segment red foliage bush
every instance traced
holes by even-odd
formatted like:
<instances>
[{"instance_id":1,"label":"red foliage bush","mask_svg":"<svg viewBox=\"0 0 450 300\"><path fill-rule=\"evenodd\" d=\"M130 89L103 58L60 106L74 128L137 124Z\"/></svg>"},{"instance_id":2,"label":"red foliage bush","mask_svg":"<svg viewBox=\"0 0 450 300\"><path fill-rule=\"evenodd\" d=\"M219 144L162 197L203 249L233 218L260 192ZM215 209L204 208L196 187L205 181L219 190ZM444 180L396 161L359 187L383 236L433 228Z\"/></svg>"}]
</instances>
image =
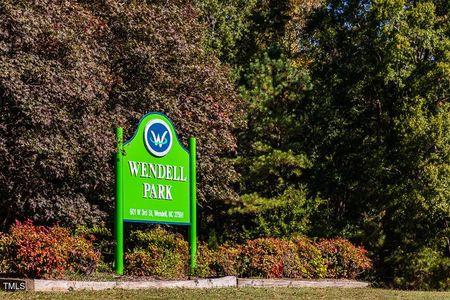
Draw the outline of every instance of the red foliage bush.
<instances>
[{"instance_id":1,"label":"red foliage bush","mask_svg":"<svg viewBox=\"0 0 450 300\"><path fill-rule=\"evenodd\" d=\"M5 234L0 238L8 243L0 243L6 246L3 249L7 255L2 263L9 272L14 273L20 276L35 278L53 278L63 277L65 271L79 272L84 274L88 274L94 271L100 257L99 253L95 251L91 242L82 237L71 236L69 231L65 228L57 226L49 227L33 225L31 221L24 222L26 223L17 222L12 226L9 234Z\"/></svg>"},{"instance_id":2,"label":"red foliage bush","mask_svg":"<svg viewBox=\"0 0 450 300\"><path fill-rule=\"evenodd\" d=\"M59 227L54 227L50 228L41 226L34 226L31 222L21 223L17 222L11 229L10 233L13 238L16 250L16 255L14 261L15 267L19 275L35 278L46 277L59 277L63 275L67 262L68 249L63 249L69 245L66 240L70 236L66 229Z\"/></svg>"},{"instance_id":3,"label":"red foliage bush","mask_svg":"<svg viewBox=\"0 0 450 300\"><path fill-rule=\"evenodd\" d=\"M261 238L253 240L248 240L244 245L231 245L225 244L212 251L204 242L198 245L197 267L193 275L200 277L223 276L278 278L309 278L313 279L326 278L346 278L353 279L371 267L371 262L367 256L367 251L362 247L356 247L347 240L340 238L329 240L322 240L317 243L305 237L295 237L290 240L275 238ZM140 276L144 275L168 278L184 278L188 276L188 245L182 238L159 227L147 232L137 231L132 233L132 248L125 257L128 274Z\"/></svg>"},{"instance_id":4,"label":"red foliage bush","mask_svg":"<svg viewBox=\"0 0 450 300\"><path fill-rule=\"evenodd\" d=\"M137 251L126 253L125 258L127 273L134 276L142 276L153 275L148 273L155 269L155 262L161 258L159 257L151 257L147 251L143 250L137 250Z\"/></svg>"},{"instance_id":5,"label":"red foliage bush","mask_svg":"<svg viewBox=\"0 0 450 300\"><path fill-rule=\"evenodd\" d=\"M327 278L345 278L354 279L362 272L371 268L372 264L371 260L367 257L367 251L361 246L357 247L347 240L342 238L336 238L334 239L322 240L317 243L317 247L321 252L323 257L326 261L327 270L326 275Z\"/></svg>"},{"instance_id":6,"label":"red foliage bush","mask_svg":"<svg viewBox=\"0 0 450 300\"><path fill-rule=\"evenodd\" d=\"M291 242L286 240L274 238L259 238L261 239L250 240L244 245L242 253L242 258L244 266L242 275L250 277L280 278L284 276L287 271L291 276L295 277L295 266L299 264L296 263L297 258L295 245ZM290 266L291 268L286 268L286 266Z\"/></svg>"},{"instance_id":7,"label":"red foliage bush","mask_svg":"<svg viewBox=\"0 0 450 300\"><path fill-rule=\"evenodd\" d=\"M347 240L341 238L321 240L317 243L305 237L295 237L290 240L274 238L262 238L248 241L243 245L223 245L213 251L203 243L199 243L196 269L194 275L201 277L232 275L241 277L288 278L344 278L353 279L372 266L371 260L367 257L367 252L362 246L356 247ZM17 222L11 228L9 234L0 233L0 272L13 273L19 276L38 278L53 278L63 277L66 271L88 274L94 271L101 255L95 250L91 239L80 236L72 236L68 229L57 226L52 227L36 226L28 221L24 223ZM125 256L127 273L136 276L154 276L162 278L186 278L189 274L188 260L189 256L188 245L181 235L171 233L161 227L148 231L133 231L129 243L131 249Z\"/></svg>"},{"instance_id":8,"label":"red foliage bush","mask_svg":"<svg viewBox=\"0 0 450 300\"><path fill-rule=\"evenodd\" d=\"M227 244L224 244L218 248L215 252L215 269L218 276L240 276L243 268L243 265L241 257L243 249L242 245L236 245L232 246Z\"/></svg>"},{"instance_id":9,"label":"red foliage bush","mask_svg":"<svg viewBox=\"0 0 450 300\"><path fill-rule=\"evenodd\" d=\"M325 260L322 255L316 244L312 240L305 237L296 237L292 239L292 240L296 245L300 262L300 267L301 271L300 278L322 278L326 276L326 269Z\"/></svg>"},{"instance_id":10,"label":"red foliage bush","mask_svg":"<svg viewBox=\"0 0 450 300\"><path fill-rule=\"evenodd\" d=\"M347 240L340 238L328 240L321 240L318 244L305 237L295 237L289 241L287 240L272 238L262 238L248 241L243 247L239 260L243 267L239 275L246 277L252 277L279 278L283 277L294 278L344 278L353 279L365 271L373 267L371 261L367 256L367 251L362 247L356 247Z\"/></svg>"}]
</instances>

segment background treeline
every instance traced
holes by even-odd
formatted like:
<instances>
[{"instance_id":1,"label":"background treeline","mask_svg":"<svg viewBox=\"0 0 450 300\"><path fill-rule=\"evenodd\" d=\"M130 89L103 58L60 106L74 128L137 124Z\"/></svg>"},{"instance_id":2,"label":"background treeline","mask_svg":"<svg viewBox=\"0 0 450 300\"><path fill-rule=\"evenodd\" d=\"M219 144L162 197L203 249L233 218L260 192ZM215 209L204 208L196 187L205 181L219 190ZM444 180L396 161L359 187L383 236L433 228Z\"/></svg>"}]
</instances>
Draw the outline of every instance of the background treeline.
<instances>
[{"instance_id":1,"label":"background treeline","mask_svg":"<svg viewBox=\"0 0 450 300\"><path fill-rule=\"evenodd\" d=\"M374 263L373 279L404 288L450 288L450 5L447 0L431 1L385 0L363 1L268 0L114 1L24 1L0 0L0 226L6 232L15 220L33 219L37 224L73 226L105 223L111 225L114 206L114 127L122 126L129 137L141 116L150 111L162 111L173 120L183 141L192 135L198 138L198 185L200 238L212 247L227 242L243 243L247 240L268 237L288 238L300 234L316 238L344 237L367 248Z\"/></svg>"}]
</instances>

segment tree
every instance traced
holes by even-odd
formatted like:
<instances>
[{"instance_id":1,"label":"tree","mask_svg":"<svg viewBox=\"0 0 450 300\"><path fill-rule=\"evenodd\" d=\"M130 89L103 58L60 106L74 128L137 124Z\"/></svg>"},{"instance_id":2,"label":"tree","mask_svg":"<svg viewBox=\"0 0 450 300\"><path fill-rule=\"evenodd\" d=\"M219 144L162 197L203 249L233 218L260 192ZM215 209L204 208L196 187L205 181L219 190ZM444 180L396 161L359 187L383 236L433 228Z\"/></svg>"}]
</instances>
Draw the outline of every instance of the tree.
<instances>
[{"instance_id":1,"label":"tree","mask_svg":"<svg viewBox=\"0 0 450 300\"><path fill-rule=\"evenodd\" d=\"M308 154L316 158L310 187L327 199L326 207L329 213L323 224L323 232L330 234L343 234L369 245L378 264L378 274L381 279L394 282L405 287L407 282L415 282L416 286L445 287L445 278L441 282L433 280L433 275L443 271L450 258L449 228L450 220L450 126L448 97L450 93L450 44L448 7L438 1L363 1L330 1L315 15L310 24L311 51L315 52L312 68L314 89L308 109L311 113L308 143L313 145ZM440 263L433 263L435 269L425 270L423 262L416 268L408 268L415 253L428 253L432 251Z\"/></svg>"},{"instance_id":2,"label":"tree","mask_svg":"<svg viewBox=\"0 0 450 300\"><path fill-rule=\"evenodd\" d=\"M311 163L308 157L304 152L302 141L305 135L303 127L305 113L304 108L304 95L311 89L310 79L307 71L295 67L292 60L283 55L272 57L266 53L252 63L247 71L246 86L241 87L241 94L248 104L248 109L246 130L239 134L239 155L236 161L237 168L242 177L239 192L241 197L236 199L230 211L235 219L235 231L228 230L234 237L249 238L268 236L286 237L295 234L308 234L312 222L311 218L321 200L309 196L302 177L304 170L311 167Z\"/></svg>"},{"instance_id":3,"label":"tree","mask_svg":"<svg viewBox=\"0 0 450 300\"><path fill-rule=\"evenodd\" d=\"M263 53L275 48L283 48L283 52L290 58L303 56L303 46L300 41L303 33L307 17L313 9L319 6L321 2L316 0L253 0L249 1L239 0L195 0L201 12L200 19L208 27L208 44L217 54L221 61L232 66L240 85L245 84L238 80L245 79L245 73L250 67L250 63Z\"/></svg>"},{"instance_id":4,"label":"tree","mask_svg":"<svg viewBox=\"0 0 450 300\"><path fill-rule=\"evenodd\" d=\"M114 128L120 126L125 127L125 137L130 137L141 116L150 111L165 112L175 123L184 144L190 135L198 137L198 200L205 214L216 204L235 196L231 186L236 174L232 166L221 158L235 151L236 143L231 132L235 126L234 118L239 115L238 102L232 85L228 80L228 72L213 55L204 49L205 33L198 21L197 9L182 1L170 4L162 3L103 1L73 1L53 2L42 0L31 3L2 0L0 4L0 97L1 104L0 135L0 204L3 208L0 217L4 229L16 219L31 218L41 223L73 224L105 221L113 210L114 180L113 174Z\"/></svg>"},{"instance_id":5,"label":"tree","mask_svg":"<svg viewBox=\"0 0 450 300\"><path fill-rule=\"evenodd\" d=\"M239 138L238 157L235 162L241 176L236 188L241 195L219 208L228 214L215 214L216 225L210 227L212 238L219 232L219 239L244 239L252 237L273 235L278 236L286 236L295 233L306 233L310 227L310 217L319 200L308 196L306 188L300 179L304 169L311 165L307 157L302 151L299 142L295 140L302 137L300 122L296 123L296 118L301 118L303 95L310 87L308 74L305 68L296 68L306 64L301 47L296 38L302 34L307 14L317 5L319 1L299 1L295 0L283 1L235 1L197 0L201 10L200 18L207 25L209 46L220 57L222 62L231 65L245 105L245 126L237 131Z\"/></svg>"},{"instance_id":6,"label":"tree","mask_svg":"<svg viewBox=\"0 0 450 300\"><path fill-rule=\"evenodd\" d=\"M250 32L250 27L252 23L251 17L258 0L196 0L196 4L200 11L200 21L206 25L208 30L207 43L210 48L213 49L222 62L234 65L238 64L239 56L242 55L242 50L240 47L241 42Z\"/></svg>"}]
</instances>

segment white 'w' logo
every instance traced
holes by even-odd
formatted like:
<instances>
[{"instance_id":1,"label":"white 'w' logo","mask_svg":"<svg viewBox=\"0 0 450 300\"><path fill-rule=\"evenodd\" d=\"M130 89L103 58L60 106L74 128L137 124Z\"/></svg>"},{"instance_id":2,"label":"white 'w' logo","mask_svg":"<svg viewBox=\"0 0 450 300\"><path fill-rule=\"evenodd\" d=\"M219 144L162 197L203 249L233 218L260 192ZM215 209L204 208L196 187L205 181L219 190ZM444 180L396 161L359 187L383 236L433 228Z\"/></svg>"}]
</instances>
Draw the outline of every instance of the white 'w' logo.
<instances>
[{"instance_id":1,"label":"white 'w' logo","mask_svg":"<svg viewBox=\"0 0 450 300\"><path fill-rule=\"evenodd\" d=\"M151 133L153 138L154 139L150 141L153 142L155 146L158 146L158 144L160 148L165 144L168 142L165 138L165 137L168 132L167 129L163 134L162 136L156 135L155 135L154 131L151 131Z\"/></svg>"}]
</instances>

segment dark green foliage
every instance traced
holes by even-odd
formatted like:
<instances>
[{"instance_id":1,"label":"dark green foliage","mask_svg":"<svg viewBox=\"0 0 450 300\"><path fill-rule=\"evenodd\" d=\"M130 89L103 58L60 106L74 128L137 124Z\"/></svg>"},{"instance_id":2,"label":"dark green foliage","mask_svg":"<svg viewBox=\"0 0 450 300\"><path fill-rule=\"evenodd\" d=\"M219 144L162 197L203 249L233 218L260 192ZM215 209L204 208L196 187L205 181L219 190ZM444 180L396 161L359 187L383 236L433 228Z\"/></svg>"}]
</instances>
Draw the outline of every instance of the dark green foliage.
<instances>
[{"instance_id":1,"label":"dark green foliage","mask_svg":"<svg viewBox=\"0 0 450 300\"><path fill-rule=\"evenodd\" d=\"M312 133L306 141L312 146L309 153L315 157L312 179L309 186L327 200L324 208L328 213L320 231L329 235L342 234L362 242L372 250L376 259L379 278L388 282L393 280L402 287L412 287L408 283L419 282L416 287L438 287L432 274L420 271L424 266L419 258L425 249L434 253L432 268L441 273L450 255L449 231L450 217L450 190L448 184L450 180L450 106L448 102L450 91L450 42L448 12L439 2L429 1L330 1L321 11L317 12L311 24L311 50L315 55L311 73L315 87L308 109L312 114L307 125ZM448 279L448 273L439 275Z\"/></svg>"},{"instance_id":2,"label":"dark green foliage","mask_svg":"<svg viewBox=\"0 0 450 300\"><path fill-rule=\"evenodd\" d=\"M309 76L306 71L296 68L293 61L284 56L272 58L265 54L251 64L246 77L246 86L241 88L241 94L248 103L247 125L245 131L239 135L239 156L235 163L242 176L240 191L241 197L233 203L233 207L229 210L237 220L238 228L232 234L234 238L241 237L241 239L265 236L283 237L301 233L307 233L311 224L311 215L315 212L320 201L319 197L308 197L302 178L304 170L311 167L311 163L304 151L304 145L302 141L305 135L303 127L305 113L304 108L304 95L311 88Z\"/></svg>"},{"instance_id":3,"label":"dark green foliage","mask_svg":"<svg viewBox=\"0 0 450 300\"><path fill-rule=\"evenodd\" d=\"M36 1L32 2L1 0L0 5L0 95L1 108L0 121L0 204L3 208L0 213L3 229L17 218L30 217L39 222L69 224L96 223L112 213L114 190L113 156L115 143L114 127L125 126L125 137L130 138L142 114L152 111L165 112L176 124L180 136L185 145L189 135L198 137L198 198L200 206L209 208L235 196L230 186L237 176L231 165L220 158L235 151L235 140L230 131L236 126L235 120L237 103L233 86L227 81L228 73L213 56L203 49L204 39L203 27L197 21L197 11L190 5L182 2L170 4L162 3L103 1Z\"/></svg>"},{"instance_id":4,"label":"dark green foliage","mask_svg":"<svg viewBox=\"0 0 450 300\"><path fill-rule=\"evenodd\" d=\"M393 281L393 286L408 289L423 289L427 290L431 289L444 290L450 289L450 279L448 274L450 273L450 258L443 253L432 248L425 247L409 253L403 250L399 249L391 254L386 262L394 266L393 271L394 276Z\"/></svg>"},{"instance_id":5,"label":"dark green foliage","mask_svg":"<svg viewBox=\"0 0 450 300\"><path fill-rule=\"evenodd\" d=\"M292 57L301 60L301 53L304 46L298 41L302 35L307 16L313 8L320 5L320 1L313 0L197 0L195 1L201 12L200 19L207 26L209 34L208 39L208 44L222 61L233 66L236 78L239 82L247 72L252 60L268 50L275 51L282 49Z\"/></svg>"},{"instance_id":6,"label":"dark green foliage","mask_svg":"<svg viewBox=\"0 0 450 300\"><path fill-rule=\"evenodd\" d=\"M289 237L296 234L309 232L313 224L312 216L316 213L321 200L318 198L308 198L304 191L292 188L288 188L280 195L273 198L265 198L260 196L256 193L243 195L236 201L232 203L232 207L228 212L230 216L227 231L224 235L230 240L235 240L242 241L259 237Z\"/></svg>"},{"instance_id":7,"label":"dark green foliage","mask_svg":"<svg viewBox=\"0 0 450 300\"><path fill-rule=\"evenodd\" d=\"M448 103L450 84L450 26L448 1L379 1L328 1L312 14L305 31L304 25L309 7L318 7L314 2L282 1L257 1L243 27L250 33L239 40L239 48L233 50L240 73L241 94L248 104L246 129L239 134L239 157L236 164L242 177L239 187L241 197L234 202L229 221L237 230L227 230L229 236L246 238L266 235L285 236L297 231L322 236L344 235L369 246L375 259L379 278L403 287L444 288L449 276L445 266L450 255L450 192L448 188L450 164L450 108ZM424 251L431 251L430 264L421 258ZM313 195L321 196L322 201L310 201Z\"/></svg>"},{"instance_id":8,"label":"dark green foliage","mask_svg":"<svg viewBox=\"0 0 450 300\"><path fill-rule=\"evenodd\" d=\"M238 186L239 196L220 209L228 211L228 215L216 213L213 218L217 220L225 219L225 224L219 223L210 234L210 243L214 244L218 235L220 240L230 239L243 241L248 238L254 238L264 236L287 236L297 233L306 233L310 228L310 218L321 199L307 195L307 188L300 179L303 175L303 171L312 166L304 151L302 119L305 114L303 99L307 91L311 88L310 80L307 70L301 66L306 63L299 55L300 48L296 40L304 26L306 13L317 5L317 1L263 1L249 1L244 4L239 1L199 1L202 12L202 20L206 22L211 36L210 45L221 58L221 60L234 66L241 96L245 101L245 127L238 134L239 141L238 156L235 165L242 176Z\"/></svg>"},{"instance_id":9,"label":"dark green foliage","mask_svg":"<svg viewBox=\"0 0 450 300\"><path fill-rule=\"evenodd\" d=\"M221 61L232 64L238 64L241 56L243 52L241 48L242 43L251 32L250 27L252 23L251 19L252 13L258 1L254 0L195 0L196 3L200 10L200 20L207 25L209 35L207 40L209 45L217 54Z\"/></svg>"}]
</instances>

